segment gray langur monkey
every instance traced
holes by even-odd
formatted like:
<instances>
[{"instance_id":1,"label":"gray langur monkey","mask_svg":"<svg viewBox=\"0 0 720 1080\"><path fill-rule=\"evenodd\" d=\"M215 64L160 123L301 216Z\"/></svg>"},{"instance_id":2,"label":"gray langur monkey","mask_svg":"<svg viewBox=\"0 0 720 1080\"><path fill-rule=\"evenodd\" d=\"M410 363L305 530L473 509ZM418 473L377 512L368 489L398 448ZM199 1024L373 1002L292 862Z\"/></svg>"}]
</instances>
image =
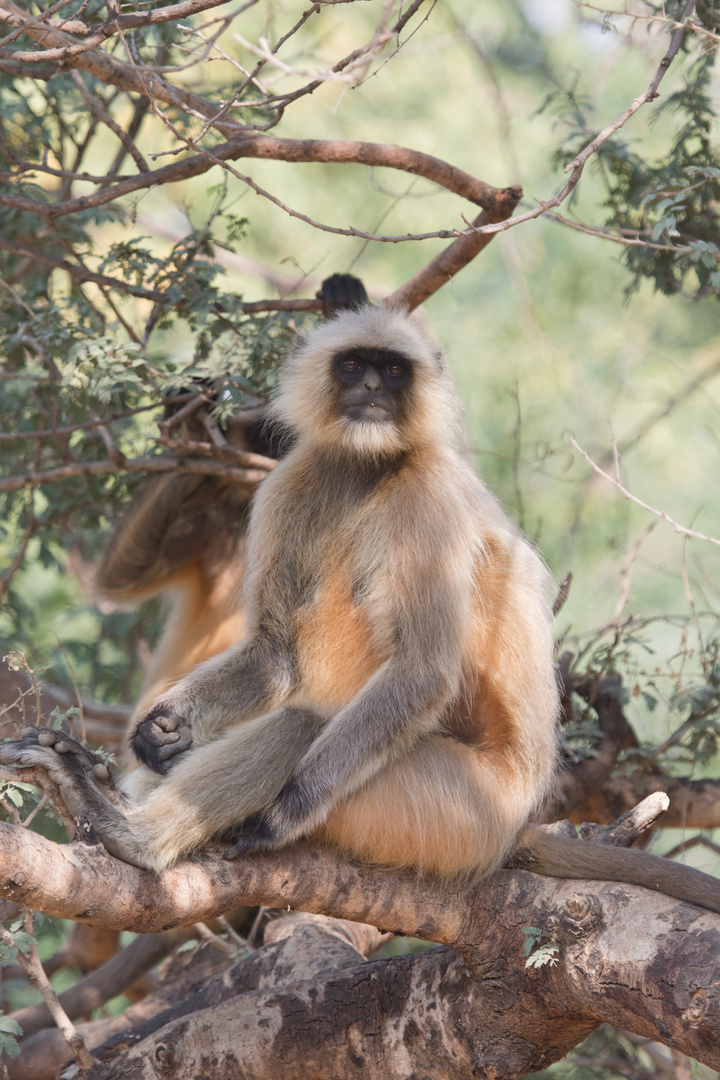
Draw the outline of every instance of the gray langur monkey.
<instances>
[{"instance_id":1,"label":"gray langur monkey","mask_svg":"<svg viewBox=\"0 0 720 1080\"><path fill-rule=\"evenodd\" d=\"M46 767L72 814L88 818L112 855L157 872L215 838L226 842L228 856L281 847L304 835L366 862L414 868L422 873L474 881L501 866L516 849L536 871L557 876L617 880L644 885L720 912L720 881L657 857L559 838L528 825L550 790L556 765L557 688L553 660L549 576L541 560L456 448L459 407L441 356L403 312L368 306L342 313L314 331L287 360L273 414L296 434L293 448L261 485L252 508L245 554L245 638L167 687L135 725L130 744L141 765L116 788L105 766L62 734L32 728L0 748L0 761Z\"/></svg>"}]
</instances>

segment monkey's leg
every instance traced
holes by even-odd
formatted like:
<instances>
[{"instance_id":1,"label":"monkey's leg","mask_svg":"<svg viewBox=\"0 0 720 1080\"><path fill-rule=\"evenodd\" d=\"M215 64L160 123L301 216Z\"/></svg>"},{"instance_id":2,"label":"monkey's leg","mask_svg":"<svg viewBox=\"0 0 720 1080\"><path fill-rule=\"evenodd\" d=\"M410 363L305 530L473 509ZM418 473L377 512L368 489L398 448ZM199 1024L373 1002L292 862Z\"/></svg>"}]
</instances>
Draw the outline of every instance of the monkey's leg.
<instances>
[{"instance_id":1,"label":"monkey's leg","mask_svg":"<svg viewBox=\"0 0 720 1080\"><path fill-rule=\"evenodd\" d=\"M455 740L438 735L427 736L343 800L332 811L313 835L352 857L368 862L394 866L411 866L423 872L449 877L461 875L470 878L481 878L501 866L532 809L523 795L524 784L496 762L484 760L490 755Z\"/></svg>"},{"instance_id":2,"label":"monkey's leg","mask_svg":"<svg viewBox=\"0 0 720 1080\"><path fill-rule=\"evenodd\" d=\"M148 713L139 720L130 738L131 748L138 759L156 773L163 774L192 746L213 741L227 728L278 707L290 692L294 681L294 660L288 649L267 635L259 635L252 640L234 647L199 666L159 698Z\"/></svg>"},{"instance_id":3,"label":"monkey's leg","mask_svg":"<svg viewBox=\"0 0 720 1080\"><path fill-rule=\"evenodd\" d=\"M298 762L291 777L272 804L245 822L237 832L235 844L239 852L280 848L319 827L333 808L344 798L385 768L386 764L406 753L421 738L438 728L438 709L449 698L451 682L434 657L422 664L423 657L412 657L414 665L404 656L392 658L376 672L351 702L339 710L326 725L308 751Z\"/></svg>"},{"instance_id":4,"label":"monkey's leg","mask_svg":"<svg viewBox=\"0 0 720 1080\"><path fill-rule=\"evenodd\" d=\"M167 778L136 807L127 812L127 825L135 838L141 838L140 846L127 854L127 837L121 837L119 848L114 834L105 839L104 829L93 822L100 837L111 852L127 860L158 871L215 837L226 836L231 840L233 828L256 811L272 802L291 775L298 759L312 743L326 720L315 713L292 707L285 707L271 714L243 723L212 743L199 747L177 764Z\"/></svg>"},{"instance_id":5,"label":"monkey's leg","mask_svg":"<svg viewBox=\"0 0 720 1080\"><path fill-rule=\"evenodd\" d=\"M223 833L274 799L291 774L297 759L312 743L324 721L315 713L289 707L241 725L216 741L199 748L178 762L169 776L158 783L137 806L128 806L124 812L107 799L92 781L85 757L75 753L59 753L50 743L51 731L41 743L38 733L0 746L0 761L6 764L40 765L48 771L73 815L90 819L100 840L111 854L137 866L158 871Z\"/></svg>"},{"instance_id":6,"label":"monkey's leg","mask_svg":"<svg viewBox=\"0 0 720 1080\"><path fill-rule=\"evenodd\" d=\"M141 764L121 777L118 782L118 787L130 805L136 806L141 802L164 781L164 777L156 773Z\"/></svg>"}]
</instances>

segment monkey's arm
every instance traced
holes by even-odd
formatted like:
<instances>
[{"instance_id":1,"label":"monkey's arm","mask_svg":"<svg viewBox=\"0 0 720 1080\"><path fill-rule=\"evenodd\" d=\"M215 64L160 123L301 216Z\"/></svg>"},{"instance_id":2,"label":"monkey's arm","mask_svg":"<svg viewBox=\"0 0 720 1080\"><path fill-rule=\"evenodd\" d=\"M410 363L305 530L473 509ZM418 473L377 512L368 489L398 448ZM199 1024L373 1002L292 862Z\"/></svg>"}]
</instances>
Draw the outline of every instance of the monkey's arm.
<instances>
[{"instance_id":1,"label":"monkey's arm","mask_svg":"<svg viewBox=\"0 0 720 1080\"><path fill-rule=\"evenodd\" d=\"M462 621L457 582L450 585L434 567L434 573L413 572L413 593L396 613L394 629L395 652L371 678L356 697L330 721L299 762L291 778L271 806L247 819L232 836L237 852L284 845L320 825L335 804L377 773L385 764L410 747L421 736L435 729L445 706L457 694L460 678Z\"/></svg>"},{"instance_id":2,"label":"monkey's arm","mask_svg":"<svg viewBox=\"0 0 720 1080\"><path fill-rule=\"evenodd\" d=\"M193 742L202 744L217 738L228 727L276 708L287 698L295 683L294 656L285 642L261 631L251 639L206 662L157 699L151 710L139 720L130 737L130 745L136 757L156 773L166 774L177 756L189 749Z\"/></svg>"}]
</instances>

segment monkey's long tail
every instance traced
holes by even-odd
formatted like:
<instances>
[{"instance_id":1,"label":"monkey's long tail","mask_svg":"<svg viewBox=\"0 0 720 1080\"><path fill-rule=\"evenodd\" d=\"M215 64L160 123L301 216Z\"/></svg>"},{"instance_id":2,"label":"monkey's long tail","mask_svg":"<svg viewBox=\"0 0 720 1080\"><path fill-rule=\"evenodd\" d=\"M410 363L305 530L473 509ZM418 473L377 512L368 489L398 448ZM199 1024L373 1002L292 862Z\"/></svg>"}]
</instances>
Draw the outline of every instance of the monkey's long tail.
<instances>
[{"instance_id":1,"label":"monkey's long tail","mask_svg":"<svg viewBox=\"0 0 720 1080\"><path fill-rule=\"evenodd\" d=\"M529 827L523 834L511 857L511 865L549 876L567 879L614 881L646 887L720 914L720 880L696 869L639 850L630 850L555 836L535 827Z\"/></svg>"}]
</instances>

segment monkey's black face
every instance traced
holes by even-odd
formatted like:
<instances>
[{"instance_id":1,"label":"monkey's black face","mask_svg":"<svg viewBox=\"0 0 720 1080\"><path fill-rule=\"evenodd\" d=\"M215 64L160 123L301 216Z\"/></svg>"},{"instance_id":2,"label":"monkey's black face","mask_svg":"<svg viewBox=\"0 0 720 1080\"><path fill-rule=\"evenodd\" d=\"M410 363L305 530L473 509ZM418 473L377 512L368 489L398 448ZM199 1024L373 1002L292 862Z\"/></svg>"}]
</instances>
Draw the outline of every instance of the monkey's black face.
<instances>
[{"instance_id":1,"label":"monkey's black face","mask_svg":"<svg viewBox=\"0 0 720 1080\"><path fill-rule=\"evenodd\" d=\"M333 359L333 376L339 391L338 407L341 415L355 421L373 421L383 423L391 423L401 421L412 378L412 360L397 352L368 347L357 346L338 353Z\"/></svg>"}]
</instances>

